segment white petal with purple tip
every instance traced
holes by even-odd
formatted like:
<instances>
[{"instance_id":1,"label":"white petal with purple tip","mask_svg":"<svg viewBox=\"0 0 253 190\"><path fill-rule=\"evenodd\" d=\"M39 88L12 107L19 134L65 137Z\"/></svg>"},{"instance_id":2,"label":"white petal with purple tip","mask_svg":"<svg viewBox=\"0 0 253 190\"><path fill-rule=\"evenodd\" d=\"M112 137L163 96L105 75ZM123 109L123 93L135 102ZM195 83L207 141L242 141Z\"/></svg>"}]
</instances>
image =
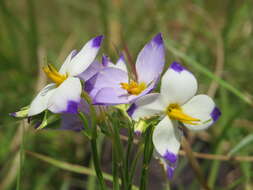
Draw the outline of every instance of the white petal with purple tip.
<instances>
[{"instance_id":1,"label":"white petal with purple tip","mask_svg":"<svg viewBox=\"0 0 253 190\"><path fill-rule=\"evenodd\" d=\"M196 122L196 125L184 124L188 129L193 130L203 130L209 127L213 124L213 121L219 119L216 117L219 117L220 113L217 112L217 113L212 114L213 110L216 110L215 104L213 100L209 96L205 95L198 95L196 96L195 96L185 104L182 107L183 112L188 115L192 117L201 120L198 122Z\"/></svg>"},{"instance_id":2,"label":"white petal with purple tip","mask_svg":"<svg viewBox=\"0 0 253 190\"><path fill-rule=\"evenodd\" d=\"M136 69L138 78L138 82L144 82L147 84L149 83L156 78L159 77L162 72L165 62L165 50L162 37L161 34L157 34L148 44L146 44L139 54L137 58L136 65Z\"/></svg>"},{"instance_id":3,"label":"white petal with purple tip","mask_svg":"<svg viewBox=\"0 0 253 190\"><path fill-rule=\"evenodd\" d=\"M135 109L132 114L132 118L136 121L137 121L140 119L151 117L158 114L162 114L165 109L164 105L161 103L160 99L160 95L157 93L152 93L154 94L149 94L142 97L138 99L135 103L136 108Z\"/></svg>"},{"instance_id":4,"label":"white petal with purple tip","mask_svg":"<svg viewBox=\"0 0 253 190\"><path fill-rule=\"evenodd\" d=\"M156 150L163 158L172 163L174 163L176 160L177 155L180 148L180 142L182 134L180 130L179 130L177 126L173 126L173 124L171 120L166 116L161 120L155 128L153 134L153 143Z\"/></svg>"},{"instance_id":5,"label":"white petal with purple tip","mask_svg":"<svg viewBox=\"0 0 253 190\"><path fill-rule=\"evenodd\" d=\"M65 60L61 67L59 71L60 74L66 74L67 70L68 70L69 66L71 63L71 59L77 54L77 50L74 50L70 52L70 53Z\"/></svg>"},{"instance_id":6,"label":"white petal with purple tip","mask_svg":"<svg viewBox=\"0 0 253 190\"><path fill-rule=\"evenodd\" d=\"M174 62L162 77L161 89L161 93L164 103L164 104L175 103L181 105L188 101L190 99L196 94L197 90L197 81L194 75L185 69L179 64L175 62Z\"/></svg>"},{"instance_id":7,"label":"white petal with purple tip","mask_svg":"<svg viewBox=\"0 0 253 190\"><path fill-rule=\"evenodd\" d=\"M69 77L56 89L50 98L48 104L48 109L54 113L77 113L78 109L78 106L81 100L81 92L82 88L81 84L80 79L73 77Z\"/></svg>"},{"instance_id":8,"label":"white petal with purple tip","mask_svg":"<svg viewBox=\"0 0 253 190\"><path fill-rule=\"evenodd\" d=\"M89 66L94 60L100 48L101 43L103 38L103 36L99 36L92 39L88 42L87 42L76 56L72 59L67 71L68 72L70 76L76 76L80 74L88 68Z\"/></svg>"},{"instance_id":9,"label":"white petal with purple tip","mask_svg":"<svg viewBox=\"0 0 253 190\"><path fill-rule=\"evenodd\" d=\"M42 112L48 108L48 103L49 99L56 89L55 90L56 86L54 83L50 83L52 84L49 84L42 89L34 99L30 105L29 111L28 112L28 116L32 116L38 114Z\"/></svg>"}]
</instances>

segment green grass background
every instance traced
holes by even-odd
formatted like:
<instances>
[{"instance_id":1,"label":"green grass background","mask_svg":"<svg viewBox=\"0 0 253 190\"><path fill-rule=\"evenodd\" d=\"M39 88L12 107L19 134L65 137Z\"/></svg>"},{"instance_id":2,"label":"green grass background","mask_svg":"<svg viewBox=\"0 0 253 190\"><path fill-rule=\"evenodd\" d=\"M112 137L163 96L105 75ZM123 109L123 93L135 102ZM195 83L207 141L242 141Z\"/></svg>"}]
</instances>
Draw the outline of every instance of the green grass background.
<instances>
[{"instance_id":1,"label":"green grass background","mask_svg":"<svg viewBox=\"0 0 253 190\"><path fill-rule=\"evenodd\" d=\"M7 190L19 189L28 190L61 190L96 189L96 185L87 176L65 171L27 155L23 158L22 169L19 171L19 160L18 156L20 148L42 153L56 159L85 166L89 166L90 154L89 148L81 133L47 130L36 132L31 126L26 131L22 142L23 123L7 115L23 106L28 105L45 80L39 69L46 59L57 66L61 64L68 52L74 48L78 49L90 38L103 33L106 37L101 51L111 56L114 61L119 51L127 48L134 61L136 56L143 45L157 33L162 32L165 39L167 48L166 55L168 65L174 60L179 60L198 77L199 85L199 93L211 93L222 111L222 116L218 123L206 131L196 134L190 134L193 150L213 154L228 154L244 156L250 156L253 152L253 115L251 98L253 93L252 83L253 73L253 0L240 1L232 0L179 0L175 1L169 0L77 0L73 1L63 0L26 0L22 1L12 0L0 0L0 7L0 143L0 189ZM252 162L199 160L206 180L212 189L242 189L249 190L253 189L253 173ZM200 185L185 158L181 156L179 166L174 181L168 182L164 179L161 168L152 169L148 189L201 189ZM103 157L102 163L106 165L111 162L109 153ZM216 78L217 90L210 87ZM17 179L19 179L21 185L17 188ZM218 81L214 74L218 74Z\"/></svg>"}]
</instances>

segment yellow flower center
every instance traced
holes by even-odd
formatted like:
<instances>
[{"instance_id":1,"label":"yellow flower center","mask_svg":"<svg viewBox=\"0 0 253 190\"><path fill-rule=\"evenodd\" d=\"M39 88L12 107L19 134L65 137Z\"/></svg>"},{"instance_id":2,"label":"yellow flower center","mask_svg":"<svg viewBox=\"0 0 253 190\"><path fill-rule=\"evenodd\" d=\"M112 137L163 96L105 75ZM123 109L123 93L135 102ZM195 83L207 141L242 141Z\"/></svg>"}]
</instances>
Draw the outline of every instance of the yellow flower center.
<instances>
[{"instance_id":1,"label":"yellow flower center","mask_svg":"<svg viewBox=\"0 0 253 190\"><path fill-rule=\"evenodd\" d=\"M144 89L146 89L147 86L146 85L144 82L138 83L134 81L130 81L130 83L120 83L121 87L122 88L128 91L129 94L136 95L140 94Z\"/></svg>"},{"instance_id":2,"label":"yellow flower center","mask_svg":"<svg viewBox=\"0 0 253 190\"><path fill-rule=\"evenodd\" d=\"M48 64L48 65L43 67L43 69L48 78L50 79L59 86L63 81L67 79L68 75L66 74L64 75L59 73L52 65Z\"/></svg>"},{"instance_id":3,"label":"yellow flower center","mask_svg":"<svg viewBox=\"0 0 253 190\"><path fill-rule=\"evenodd\" d=\"M183 123L194 125L198 125L197 124L196 122L200 121L200 120L187 115L188 114L183 113L182 109L181 108L178 104L170 104L167 109L167 115L172 119L177 120Z\"/></svg>"}]
</instances>

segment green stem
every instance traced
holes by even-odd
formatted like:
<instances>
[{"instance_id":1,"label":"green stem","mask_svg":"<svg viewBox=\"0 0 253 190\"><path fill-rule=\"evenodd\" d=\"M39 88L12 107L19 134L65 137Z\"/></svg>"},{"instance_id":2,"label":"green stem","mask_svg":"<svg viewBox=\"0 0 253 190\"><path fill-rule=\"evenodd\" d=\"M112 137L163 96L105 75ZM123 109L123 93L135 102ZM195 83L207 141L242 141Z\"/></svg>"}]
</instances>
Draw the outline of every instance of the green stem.
<instances>
[{"instance_id":1,"label":"green stem","mask_svg":"<svg viewBox=\"0 0 253 190\"><path fill-rule=\"evenodd\" d=\"M112 156L113 160L112 158L113 165L112 169L113 173L113 188L114 190L118 190L120 189L119 184L119 177L118 168L119 170L118 166L117 162L118 162L117 154L116 150L115 143L113 143L113 147Z\"/></svg>"},{"instance_id":2,"label":"green stem","mask_svg":"<svg viewBox=\"0 0 253 190\"><path fill-rule=\"evenodd\" d=\"M112 127L114 131L114 144L117 156L117 164L120 171L122 185L122 189L126 189L126 179L125 172L124 172L126 168L124 166L124 155L123 148L120 138L119 130L117 126L119 125L113 125L113 127Z\"/></svg>"},{"instance_id":3,"label":"green stem","mask_svg":"<svg viewBox=\"0 0 253 190\"><path fill-rule=\"evenodd\" d=\"M101 169L101 165L100 164L98 152L97 145L97 133L96 116L95 111L93 106L91 105L90 105L92 117L92 128L91 126L92 134L92 139L90 140L91 144L92 157L93 159L94 166L98 179L100 185L102 190L105 190L106 188L104 180Z\"/></svg>"},{"instance_id":4,"label":"green stem","mask_svg":"<svg viewBox=\"0 0 253 190\"><path fill-rule=\"evenodd\" d=\"M102 190L105 190L106 188L104 180L102 173L100 164L99 159L99 157L97 147L97 142L96 138L92 138L90 142L91 142L91 147L93 160L94 166L96 173L96 174L98 178L99 184Z\"/></svg>"},{"instance_id":5,"label":"green stem","mask_svg":"<svg viewBox=\"0 0 253 190\"><path fill-rule=\"evenodd\" d=\"M143 147L144 146L140 145L137 152L135 157L132 163L130 171L130 182L132 182L134 175L136 169L137 163L140 157L142 152L143 152ZM129 184L128 189L129 190L131 190L132 184Z\"/></svg>"},{"instance_id":6,"label":"green stem","mask_svg":"<svg viewBox=\"0 0 253 190\"><path fill-rule=\"evenodd\" d=\"M97 145L97 124L96 115L96 111L89 96L85 93L83 91L82 96L87 102L88 102L90 106L91 124L91 139L90 139L92 155L94 166L99 183L100 187L102 190L106 190L106 186L104 180L104 179L101 168L100 162ZM87 122L86 118L81 114L79 114L85 125Z\"/></svg>"},{"instance_id":7,"label":"green stem","mask_svg":"<svg viewBox=\"0 0 253 190\"><path fill-rule=\"evenodd\" d=\"M150 163L153 151L152 137L152 133L153 127L150 126L147 130L145 134L144 145L144 153L143 162L141 178L140 190L146 190L148 174L149 164Z\"/></svg>"},{"instance_id":8,"label":"green stem","mask_svg":"<svg viewBox=\"0 0 253 190\"><path fill-rule=\"evenodd\" d=\"M126 156L125 163L126 168L125 169L126 183L127 187L131 186L132 182L131 184L129 172L130 169L129 166L130 158L130 154L132 149L133 143L133 125L128 125L128 135L129 133L128 139L128 143Z\"/></svg>"},{"instance_id":9,"label":"green stem","mask_svg":"<svg viewBox=\"0 0 253 190\"><path fill-rule=\"evenodd\" d=\"M20 190L21 179L22 173L22 167L24 159L24 133L25 135L24 130L24 125L22 125L20 131L21 129L21 140L20 144L19 157L19 169L17 177L17 181L16 190Z\"/></svg>"}]
</instances>

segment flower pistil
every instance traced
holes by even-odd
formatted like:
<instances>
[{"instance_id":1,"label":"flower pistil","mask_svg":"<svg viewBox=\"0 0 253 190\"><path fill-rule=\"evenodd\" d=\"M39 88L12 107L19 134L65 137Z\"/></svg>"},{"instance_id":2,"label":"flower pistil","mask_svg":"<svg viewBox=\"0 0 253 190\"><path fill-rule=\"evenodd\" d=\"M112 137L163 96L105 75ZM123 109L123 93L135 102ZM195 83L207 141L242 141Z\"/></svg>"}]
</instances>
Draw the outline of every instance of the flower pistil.
<instances>
[{"instance_id":1,"label":"flower pistil","mask_svg":"<svg viewBox=\"0 0 253 190\"><path fill-rule=\"evenodd\" d=\"M47 64L49 65L43 67L43 70L49 79L50 79L59 86L63 81L67 79L68 75L66 74L60 74L51 64Z\"/></svg>"},{"instance_id":2,"label":"flower pistil","mask_svg":"<svg viewBox=\"0 0 253 190\"><path fill-rule=\"evenodd\" d=\"M128 91L128 93L134 95L138 95L145 89L146 89L147 86L146 85L144 82L138 83L134 81L130 81L129 83L120 83L121 87L122 88Z\"/></svg>"},{"instance_id":3,"label":"flower pistil","mask_svg":"<svg viewBox=\"0 0 253 190\"><path fill-rule=\"evenodd\" d=\"M197 125L197 123L195 123L201 120L192 117L184 113L183 112L183 111L179 105L177 104L170 104L167 109L167 111L166 111L168 116L172 119L177 120L183 123L194 125Z\"/></svg>"}]
</instances>

